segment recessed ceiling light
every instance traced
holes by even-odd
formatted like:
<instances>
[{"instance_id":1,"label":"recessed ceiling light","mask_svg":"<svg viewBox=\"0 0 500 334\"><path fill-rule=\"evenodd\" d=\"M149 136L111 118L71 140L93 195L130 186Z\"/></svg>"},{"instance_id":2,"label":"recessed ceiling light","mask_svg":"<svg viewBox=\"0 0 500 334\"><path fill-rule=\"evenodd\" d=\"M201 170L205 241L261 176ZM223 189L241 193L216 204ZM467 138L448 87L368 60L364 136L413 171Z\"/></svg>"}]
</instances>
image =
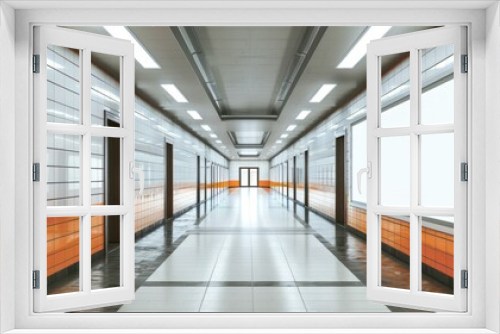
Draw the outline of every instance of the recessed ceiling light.
<instances>
[{"instance_id":1,"label":"recessed ceiling light","mask_svg":"<svg viewBox=\"0 0 500 334\"><path fill-rule=\"evenodd\" d=\"M217 135L212 133L211 135L210 133L210 137L213 138L218 138L218 136Z\"/></svg>"},{"instance_id":2,"label":"recessed ceiling light","mask_svg":"<svg viewBox=\"0 0 500 334\"><path fill-rule=\"evenodd\" d=\"M132 42L134 46L134 56L136 60L140 63L143 68L161 68L145 48L135 37L130 31L127 27L121 26L104 26L104 29L112 36L117 38L124 39L128 40Z\"/></svg>"},{"instance_id":3,"label":"recessed ceiling light","mask_svg":"<svg viewBox=\"0 0 500 334\"><path fill-rule=\"evenodd\" d=\"M298 120L302 120L304 119L310 114L311 110L304 110L299 113L299 115L295 118Z\"/></svg>"},{"instance_id":4,"label":"recessed ceiling light","mask_svg":"<svg viewBox=\"0 0 500 334\"><path fill-rule=\"evenodd\" d=\"M284 141L281 140L278 140L277 139L276 144L280 144Z\"/></svg>"},{"instance_id":5,"label":"recessed ceiling light","mask_svg":"<svg viewBox=\"0 0 500 334\"><path fill-rule=\"evenodd\" d=\"M198 120L202 120L202 118L198 112L194 110L187 110L187 112L193 119Z\"/></svg>"},{"instance_id":6,"label":"recessed ceiling light","mask_svg":"<svg viewBox=\"0 0 500 334\"><path fill-rule=\"evenodd\" d=\"M161 86L166 90L168 94L172 96L177 102L182 103L187 103L188 101L185 97L180 91L174 84L162 84Z\"/></svg>"},{"instance_id":7,"label":"recessed ceiling light","mask_svg":"<svg viewBox=\"0 0 500 334\"><path fill-rule=\"evenodd\" d=\"M223 142L220 140L216 140L216 143L221 144Z\"/></svg>"},{"instance_id":8,"label":"recessed ceiling light","mask_svg":"<svg viewBox=\"0 0 500 334\"><path fill-rule=\"evenodd\" d=\"M384 36L393 26L374 26L367 29L361 37L351 49L337 67L338 68L343 68L348 69L352 68L366 55L367 49L367 44L374 39L378 39Z\"/></svg>"},{"instance_id":9,"label":"recessed ceiling light","mask_svg":"<svg viewBox=\"0 0 500 334\"><path fill-rule=\"evenodd\" d=\"M289 131L293 131L296 127L296 125L291 125L287 127L286 131L291 132Z\"/></svg>"},{"instance_id":10,"label":"recessed ceiling light","mask_svg":"<svg viewBox=\"0 0 500 334\"><path fill-rule=\"evenodd\" d=\"M336 84L323 84L316 94L315 94L309 102L314 103L318 103L322 101L336 86Z\"/></svg>"},{"instance_id":11,"label":"recessed ceiling light","mask_svg":"<svg viewBox=\"0 0 500 334\"><path fill-rule=\"evenodd\" d=\"M288 134L283 134L279 137L282 138L287 138L288 136Z\"/></svg>"},{"instance_id":12,"label":"recessed ceiling light","mask_svg":"<svg viewBox=\"0 0 500 334\"><path fill-rule=\"evenodd\" d=\"M211 130L210 126L206 125L201 125L202 128L206 131L211 131Z\"/></svg>"}]
</instances>

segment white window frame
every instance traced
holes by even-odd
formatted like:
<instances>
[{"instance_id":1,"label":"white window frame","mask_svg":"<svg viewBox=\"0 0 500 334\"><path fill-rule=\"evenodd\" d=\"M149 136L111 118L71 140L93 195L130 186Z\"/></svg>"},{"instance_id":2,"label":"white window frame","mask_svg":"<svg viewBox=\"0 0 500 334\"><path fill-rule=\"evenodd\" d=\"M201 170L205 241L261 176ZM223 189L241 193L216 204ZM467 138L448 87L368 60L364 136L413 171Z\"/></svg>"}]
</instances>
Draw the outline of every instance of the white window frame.
<instances>
[{"instance_id":1,"label":"white window frame","mask_svg":"<svg viewBox=\"0 0 500 334\"><path fill-rule=\"evenodd\" d=\"M34 74L34 145L33 150L35 162L40 164L40 181L33 184L34 212L34 270L39 270L39 289L34 289L34 309L38 312L63 310L70 311L107 305L128 303L135 299L135 292L134 249L135 219L134 196L134 172L135 132L134 119L135 89L135 65L133 44L125 40L67 29L44 26L36 26L34 30L34 50L39 56L39 73ZM80 115L78 124L68 124L47 122L47 48L50 44L79 50L80 72ZM80 217L79 229L80 243L79 259L80 289L76 292L47 295L47 231L46 222L48 217ZM79 172L80 204L75 206L47 206L47 134L61 134L78 136L80 140ZM121 124L119 129L103 126L91 126L91 60L92 52L116 56L120 63L120 110ZM92 289L91 284L92 275L91 262L91 216L113 216L120 216L120 286L111 288ZM120 164L121 205L108 205L92 206L91 201L91 140L93 136L107 138L119 138L121 143Z\"/></svg>"},{"instance_id":2,"label":"white window frame","mask_svg":"<svg viewBox=\"0 0 500 334\"><path fill-rule=\"evenodd\" d=\"M401 333L417 328L424 332L428 329L464 328L467 333L487 333L489 328L497 332L500 328L499 275L498 256L490 255L491 267L487 269L484 260L485 254L499 254L498 238L499 228L487 220L500 217L496 199L500 199L500 192L485 183L484 170L494 180L500 179L495 174L499 167L492 162L486 167L487 154L498 156L494 147L500 143L493 133L484 135L486 123L489 129L500 124L495 114L499 86L497 58L500 48L498 41L489 38L500 38L497 7L486 10L477 7L491 4L467 2L440 3L442 9L423 7L417 3L411 5L411 10L389 8L386 2L370 2L370 9L359 8L359 4L340 1L329 5L313 2L282 3L270 1L257 4L245 3L250 10L244 12L245 4L233 3L233 9L207 10L203 8L208 3L197 4L198 8L178 9L179 3L163 4L166 8L139 11L135 9L117 9L103 14L103 9L23 10L16 13L15 23L10 19L3 23L15 28L16 73L14 78L15 82L15 124L16 152L15 197L15 262L6 260L12 253L6 254L13 242L1 245L0 283L11 282L14 274L15 294L8 294L8 299L3 298L0 311L3 318L9 314L7 308L15 304L15 328L93 328L96 333L101 329L119 328L124 329L136 328L139 323L145 328L188 328L207 329L254 328L285 329L302 328L300 332L325 332L320 329L364 328L393 328L394 332ZM470 138L468 144L471 155L469 169L471 202L468 210L471 223L468 231L472 241L468 246L470 271L475 274L470 277L468 294L469 306L467 313L405 314L230 314L33 314L30 284L32 262L30 257L33 214L31 201L32 185L30 180L31 156L32 148L30 144L33 132L32 103L32 83L30 64L33 24L97 25L103 24L148 25L359 25L361 21L363 25L435 25L458 24L469 26L469 70L474 73L468 77L469 128ZM13 89L1 91L0 104L12 103ZM73 4L75 6L106 6L106 1ZM49 6L49 2L39 1L26 6ZM495 71L486 74L485 63L493 66ZM484 146L487 138L492 140L484 153ZM4 142L2 148L7 148L6 154L13 153ZM486 193L492 196L485 207ZM487 33L485 23L492 28ZM0 111L3 115L7 112L3 107ZM461 5L462 9L448 8ZM6 223L0 222L3 231ZM387 334L388 329L378 330ZM484 41L489 49L486 53ZM476 115L472 123L471 114ZM5 72L5 64L0 64ZM491 111L485 109L490 105Z\"/></svg>"},{"instance_id":3,"label":"white window frame","mask_svg":"<svg viewBox=\"0 0 500 334\"><path fill-rule=\"evenodd\" d=\"M429 310L446 310L462 312L467 309L466 301L467 291L461 287L461 270L467 270L467 253L463 245L467 245L467 182L463 182L460 175L461 163L467 163L466 139L467 135L465 122L467 113L466 84L467 74L461 72L461 55L466 54L465 28L460 26L450 26L405 35L383 38L368 45L367 102L367 140L368 164L372 177L368 179L367 212L367 291L368 299L390 305L413 305L417 308ZM454 120L452 124L435 124L429 125L421 123L421 104L422 89L420 64L423 50L452 44L454 47ZM425 216L451 216L455 217L454 228L454 293L449 295L421 291L422 255L421 219ZM424 206L421 202L422 163L421 156L423 134L448 134L453 134L454 159L453 164L454 204L452 208ZM381 124L381 60L383 56L396 54L410 51L410 124L405 127L383 128ZM398 289L381 286L382 269L381 264L381 216L410 216L410 289ZM410 169L408 173L410 186L409 206L396 206L384 205L381 201L381 155L383 138L400 137L408 138L409 144Z\"/></svg>"}]
</instances>

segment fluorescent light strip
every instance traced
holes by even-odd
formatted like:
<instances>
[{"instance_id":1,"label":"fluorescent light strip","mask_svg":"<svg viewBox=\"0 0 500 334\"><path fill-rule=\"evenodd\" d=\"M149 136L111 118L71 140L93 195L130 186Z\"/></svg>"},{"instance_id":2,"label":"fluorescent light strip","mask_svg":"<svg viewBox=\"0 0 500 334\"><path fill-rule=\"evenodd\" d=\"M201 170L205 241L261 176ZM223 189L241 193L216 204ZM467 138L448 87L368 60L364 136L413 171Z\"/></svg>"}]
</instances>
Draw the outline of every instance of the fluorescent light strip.
<instances>
[{"instance_id":1,"label":"fluorescent light strip","mask_svg":"<svg viewBox=\"0 0 500 334\"><path fill-rule=\"evenodd\" d=\"M216 143L221 144L223 142L220 140L216 140Z\"/></svg>"},{"instance_id":2,"label":"fluorescent light strip","mask_svg":"<svg viewBox=\"0 0 500 334\"><path fill-rule=\"evenodd\" d=\"M311 110L304 110L299 113L299 114L296 118L296 120L304 120L311 112Z\"/></svg>"},{"instance_id":3,"label":"fluorescent light strip","mask_svg":"<svg viewBox=\"0 0 500 334\"><path fill-rule=\"evenodd\" d=\"M111 36L122 39L128 40L132 42L134 46L134 55L136 60L140 63L143 68L151 69L152 68L161 68L158 64L144 47L135 37L130 31L127 27L121 26L104 26L104 28Z\"/></svg>"},{"instance_id":4,"label":"fluorescent light strip","mask_svg":"<svg viewBox=\"0 0 500 334\"><path fill-rule=\"evenodd\" d=\"M211 131L211 130L210 126L206 125L201 125L202 128L206 131Z\"/></svg>"},{"instance_id":5,"label":"fluorescent light strip","mask_svg":"<svg viewBox=\"0 0 500 334\"><path fill-rule=\"evenodd\" d=\"M198 112L194 110L187 110L187 113L195 120L202 120L202 118Z\"/></svg>"},{"instance_id":6,"label":"fluorescent light strip","mask_svg":"<svg viewBox=\"0 0 500 334\"><path fill-rule=\"evenodd\" d=\"M314 103L318 103L322 101L336 86L336 84L323 84L316 94L313 97L309 102Z\"/></svg>"},{"instance_id":7,"label":"fluorescent light strip","mask_svg":"<svg viewBox=\"0 0 500 334\"><path fill-rule=\"evenodd\" d=\"M362 36L352 48L346 56L340 63L336 68L350 69L354 67L366 54L367 50L367 44L371 41L383 37L393 26L374 26L369 28L368 28Z\"/></svg>"},{"instance_id":8,"label":"fluorescent light strip","mask_svg":"<svg viewBox=\"0 0 500 334\"><path fill-rule=\"evenodd\" d=\"M161 86L166 90L168 94L172 96L177 102L182 103L187 103L188 101L185 97L180 91L174 84L162 84Z\"/></svg>"},{"instance_id":9,"label":"fluorescent light strip","mask_svg":"<svg viewBox=\"0 0 500 334\"><path fill-rule=\"evenodd\" d=\"M213 138L218 138L218 136L217 135L212 133L211 135L210 133L210 137Z\"/></svg>"},{"instance_id":10,"label":"fluorescent light strip","mask_svg":"<svg viewBox=\"0 0 500 334\"><path fill-rule=\"evenodd\" d=\"M296 127L296 125L291 125L287 127L286 131L291 132L289 131L293 131Z\"/></svg>"},{"instance_id":11,"label":"fluorescent light strip","mask_svg":"<svg viewBox=\"0 0 500 334\"><path fill-rule=\"evenodd\" d=\"M283 134L279 137L283 139L288 137L288 134Z\"/></svg>"},{"instance_id":12,"label":"fluorescent light strip","mask_svg":"<svg viewBox=\"0 0 500 334\"><path fill-rule=\"evenodd\" d=\"M276 144L280 144L284 141L281 140L278 140L277 139Z\"/></svg>"}]
</instances>

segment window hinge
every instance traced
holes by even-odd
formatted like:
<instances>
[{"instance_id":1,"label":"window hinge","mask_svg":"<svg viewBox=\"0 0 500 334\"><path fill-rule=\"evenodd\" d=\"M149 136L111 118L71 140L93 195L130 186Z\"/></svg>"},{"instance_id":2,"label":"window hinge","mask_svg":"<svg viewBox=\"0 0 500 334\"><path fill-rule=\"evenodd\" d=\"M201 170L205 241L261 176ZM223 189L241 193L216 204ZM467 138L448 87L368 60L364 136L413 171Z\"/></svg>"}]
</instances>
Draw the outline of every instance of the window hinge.
<instances>
[{"instance_id":1,"label":"window hinge","mask_svg":"<svg viewBox=\"0 0 500 334\"><path fill-rule=\"evenodd\" d=\"M468 271L466 270L461 270L461 288L463 289L467 289L468 287Z\"/></svg>"},{"instance_id":2,"label":"window hinge","mask_svg":"<svg viewBox=\"0 0 500 334\"><path fill-rule=\"evenodd\" d=\"M33 73L40 73L40 55L36 54L34 55L33 56Z\"/></svg>"},{"instance_id":3,"label":"window hinge","mask_svg":"<svg viewBox=\"0 0 500 334\"><path fill-rule=\"evenodd\" d=\"M32 276L32 285L33 289L40 289L40 271L38 270L34 270Z\"/></svg>"},{"instance_id":4,"label":"window hinge","mask_svg":"<svg viewBox=\"0 0 500 334\"><path fill-rule=\"evenodd\" d=\"M468 164L466 163L461 163L461 181L468 181Z\"/></svg>"},{"instance_id":5,"label":"window hinge","mask_svg":"<svg viewBox=\"0 0 500 334\"><path fill-rule=\"evenodd\" d=\"M468 73L468 55L461 55L461 73Z\"/></svg>"},{"instance_id":6,"label":"window hinge","mask_svg":"<svg viewBox=\"0 0 500 334\"><path fill-rule=\"evenodd\" d=\"M40 180L40 164L38 163L34 163L32 172L33 174L32 178L34 182L39 182Z\"/></svg>"}]
</instances>

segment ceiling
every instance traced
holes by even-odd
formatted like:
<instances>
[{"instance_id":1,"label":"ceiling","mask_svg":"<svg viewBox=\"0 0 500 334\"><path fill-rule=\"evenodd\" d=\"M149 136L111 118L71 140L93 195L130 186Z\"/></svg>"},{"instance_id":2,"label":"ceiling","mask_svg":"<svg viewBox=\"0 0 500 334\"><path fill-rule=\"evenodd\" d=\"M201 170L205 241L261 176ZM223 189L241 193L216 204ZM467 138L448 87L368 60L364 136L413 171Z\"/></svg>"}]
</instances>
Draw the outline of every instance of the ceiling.
<instances>
[{"instance_id":1,"label":"ceiling","mask_svg":"<svg viewBox=\"0 0 500 334\"><path fill-rule=\"evenodd\" d=\"M191 27L191 34L197 43L204 65L217 89L217 96L223 108L219 110L205 83L182 40L175 34L176 28L163 27L128 27L131 31L160 65L161 69L145 69L136 62L136 91L139 96L192 131L230 159L241 159L241 152L245 150L259 153L243 159L268 159L302 135L309 129L342 106L366 88L366 62L364 57L353 69L336 69L337 66L366 28L362 26L338 26L325 28L311 40L308 54L301 52L304 38L312 31L310 27ZM298 55L304 55L305 60L297 71L291 90L278 111L275 106L286 77ZM175 84L187 99L189 103L178 103L166 93L160 84ZM327 83L333 83L337 85L321 103L309 103L311 98L322 85ZM392 27L385 36L391 36L431 28L427 27ZM119 73L117 65L104 57L96 56L96 62L110 73ZM79 30L108 35L103 27L70 27ZM197 110L204 120L194 120L187 114L186 110ZM300 110L312 110L306 120L295 120ZM400 57L384 57L384 67L399 61ZM207 132L201 128L202 124L208 124L213 131ZM297 125L293 131L286 131L288 126ZM209 137L214 132L218 138ZM279 138L286 133L288 138Z\"/></svg>"}]
</instances>

